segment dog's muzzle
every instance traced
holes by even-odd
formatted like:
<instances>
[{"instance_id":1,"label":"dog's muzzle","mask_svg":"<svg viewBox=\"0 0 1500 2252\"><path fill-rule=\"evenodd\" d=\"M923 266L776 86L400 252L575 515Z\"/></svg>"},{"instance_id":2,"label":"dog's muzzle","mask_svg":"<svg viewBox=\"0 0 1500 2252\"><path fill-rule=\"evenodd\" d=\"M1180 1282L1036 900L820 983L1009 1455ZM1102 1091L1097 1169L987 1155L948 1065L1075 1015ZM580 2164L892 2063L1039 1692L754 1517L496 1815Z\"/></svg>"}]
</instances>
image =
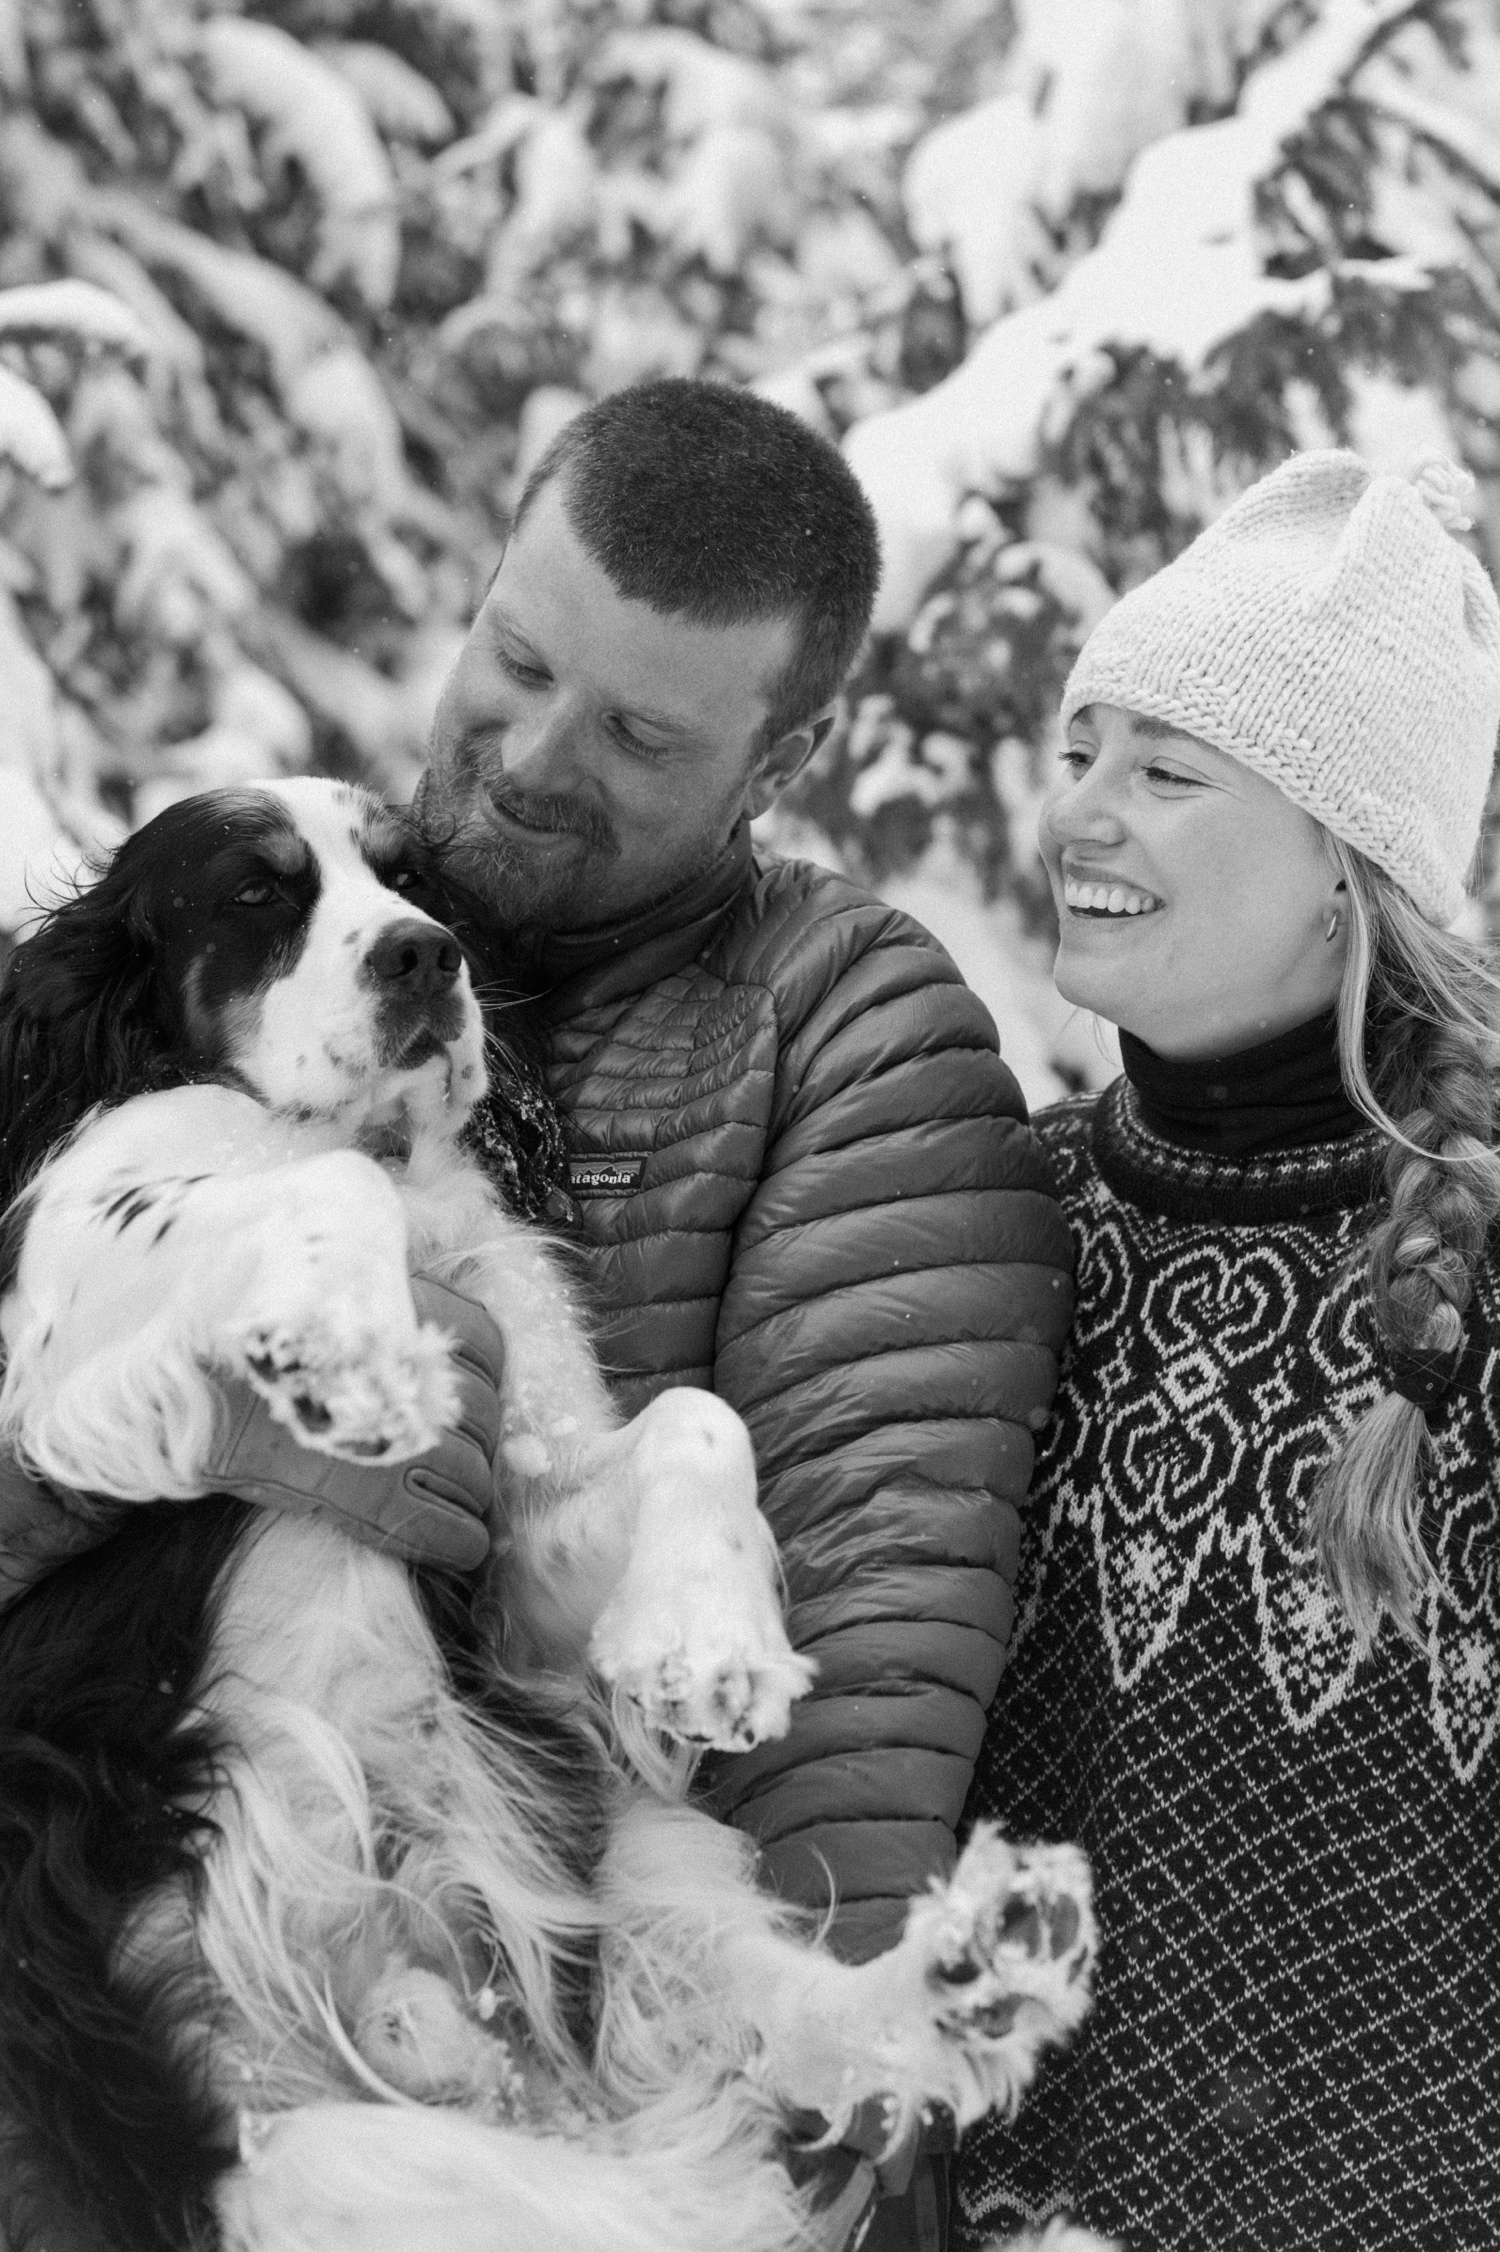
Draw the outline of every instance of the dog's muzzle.
<instances>
[{"instance_id":1,"label":"dog's muzzle","mask_svg":"<svg viewBox=\"0 0 1500 2252\"><path fill-rule=\"evenodd\" d=\"M459 946L447 930L425 919L410 918L387 926L370 950L363 967L375 990L377 1042L382 1065L412 1068L445 1050L465 1029L465 999L459 983L464 962Z\"/></svg>"}]
</instances>

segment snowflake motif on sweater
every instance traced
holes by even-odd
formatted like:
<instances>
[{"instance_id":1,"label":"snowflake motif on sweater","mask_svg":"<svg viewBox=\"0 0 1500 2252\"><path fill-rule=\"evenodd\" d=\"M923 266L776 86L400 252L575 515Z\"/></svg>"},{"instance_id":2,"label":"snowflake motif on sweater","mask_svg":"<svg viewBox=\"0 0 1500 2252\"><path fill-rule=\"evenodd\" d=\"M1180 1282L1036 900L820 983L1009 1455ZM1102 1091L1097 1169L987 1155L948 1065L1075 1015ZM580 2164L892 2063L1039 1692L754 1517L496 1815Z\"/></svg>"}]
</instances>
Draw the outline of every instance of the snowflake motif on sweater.
<instances>
[{"instance_id":1,"label":"snowflake motif on sweater","mask_svg":"<svg viewBox=\"0 0 1500 2252\"><path fill-rule=\"evenodd\" d=\"M1357 1665L1353 1633L1309 1563L1303 1527L1318 1468L1385 1387L1358 1252L1370 1220L1364 1192L1380 1148L1373 1135L1346 1146L1220 1169L1151 1135L1123 1078L1101 1101L1083 1097L1048 1114L1045 1139L1078 1242L1078 1317L1064 1374L1088 1368L1038 1465L1014 1652L1046 1600L1047 1565L1063 1523L1088 1528L1097 1567L1101 1623L1118 1687L1128 1690L1170 1644L1206 1562L1234 1557L1253 1588L1261 1659L1289 1726L1306 1730L1350 1692ZM1434 1471L1423 1524L1436 1575L1419 1608L1433 1725L1459 1778L1472 1777L1500 1726L1500 1650L1497 1350L1490 1345L1477 1360L1478 1383L1433 1420ZM1261 1215L1277 1206L1286 1216L1253 1228L1205 1211L1215 1170ZM1470 1315L1470 1337L1500 1332L1495 1273L1484 1271Z\"/></svg>"}]
</instances>

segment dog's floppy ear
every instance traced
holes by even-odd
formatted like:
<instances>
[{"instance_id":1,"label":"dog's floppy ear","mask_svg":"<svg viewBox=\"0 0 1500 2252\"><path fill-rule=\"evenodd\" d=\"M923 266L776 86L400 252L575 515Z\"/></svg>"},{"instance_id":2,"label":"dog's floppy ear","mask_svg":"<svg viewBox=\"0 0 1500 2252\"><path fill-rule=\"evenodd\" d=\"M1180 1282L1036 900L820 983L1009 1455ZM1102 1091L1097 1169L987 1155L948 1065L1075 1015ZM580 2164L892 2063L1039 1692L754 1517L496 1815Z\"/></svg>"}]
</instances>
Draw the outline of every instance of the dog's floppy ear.
<instances>
[{"instance_id":1,"label":"dog's floppy ear","mask_svg":"<svg viewBox=\"0 0 1500 2252\"><path fill-rule=\"evenodd\" d=\"M12 1200L52 1147L88 1110L167 1083L173 1075L167 1042L153 998L153 955L134 869L121 868L119 855L99 881L58 908L9 958L0 991L0 1210Z\"/></svg>"}]
</instances>

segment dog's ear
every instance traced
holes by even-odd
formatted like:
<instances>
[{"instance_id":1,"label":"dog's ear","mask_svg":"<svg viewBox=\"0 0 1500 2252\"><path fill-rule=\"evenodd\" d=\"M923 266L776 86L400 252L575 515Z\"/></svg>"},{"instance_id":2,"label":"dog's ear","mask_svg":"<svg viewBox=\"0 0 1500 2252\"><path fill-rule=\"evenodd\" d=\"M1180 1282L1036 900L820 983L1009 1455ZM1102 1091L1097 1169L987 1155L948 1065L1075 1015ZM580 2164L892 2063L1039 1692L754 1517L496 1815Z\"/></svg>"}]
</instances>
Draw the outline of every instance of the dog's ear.
<instances>
[{"instance_id":1,"label":"dog's ear","mask_svg":"<svg viewBox=\"0 0 1500 2252\"><path fill-rule=\"evenodd\" d=\"M120 869L118 859L98 882L61 906L10 955L0 989L0 1210L12 1200L53 1146L88 1110L169 1083L169 1048L156 1005L153 950L133 872Z\"/></svg>"}]
</instances>

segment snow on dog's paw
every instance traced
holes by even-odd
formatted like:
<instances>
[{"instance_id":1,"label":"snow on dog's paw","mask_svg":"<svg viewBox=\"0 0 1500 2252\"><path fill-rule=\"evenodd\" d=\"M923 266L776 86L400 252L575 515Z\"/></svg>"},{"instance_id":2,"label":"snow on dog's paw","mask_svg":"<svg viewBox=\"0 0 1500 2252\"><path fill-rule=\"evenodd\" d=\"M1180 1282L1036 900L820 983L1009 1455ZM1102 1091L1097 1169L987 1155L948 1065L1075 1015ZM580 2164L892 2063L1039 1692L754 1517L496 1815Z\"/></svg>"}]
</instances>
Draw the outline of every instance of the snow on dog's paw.
<instances>
[{"instance_id":1,"label":"snow on dog's paw","mask_svg":"<svg viewBox=\"0 0 1500 2252\"><path fill-rule=\"evenodd\" d=\"M912 1906L906 1938L923 1948L934 2022L945 2037L962 2043L990 2075L990 2102L1012 2106L1032 2074L1041 2050L1074 2032L1089 2009L1097 1942L1089 1867L1081 1850L1069 1845L1011 1845L990 1825L980 1825L969 1842L951 1879Z\"/></svg>"},{"instance_id":2,"label":"snow on dog's paw","mask_svg":"<svg viewBox=\"0 0 1500 2252\"><path fill-rule=\"evenodd\" d=\"M231 1343L235 1360L273 1413L304 1446L344 1459L398 1461L421 1453L434 1444L458 1406L457 1383L445 1334L434 1326L412 1327L399 1343L357 1318L338 1319L336 1307L316 1317L283 1321L252 1321Z\"/></svg>"},{"instance_id":3,"label":"snow on dog's paw","mask_svg":"<svg viewBox=\"0 0 1500 2252\"><path fill-rule=\"evenodd\" d=\"M628 1698L651 1731L724 1751L748 1750L760 1742L785 1735L789 1726L791 1703L809 1689L816 1668L792 1651L776 1619L717 1637L712 1618L691 1623L665 1607L657 1607L643 1620L631 1616L626 1602L618 1599L599 1617L591 1645L593 1662L618 1695Z\"/></svg>"},{"instance_id":4,"label":"snow on dog's paw","mask_svg":"<svg viewBox=\"0 0 1500 2252\"><path fill-rule=\"evenodd\" d=\"M1082 1851L1070 1845L1012 1845L988 1824L975 1831L949 1883L932 1904L939 1910L928 1925L929 1981L938 1990L940 2020L956 2029L973 2029L994 2040L1009 2032L1028 2003L1040 2003L1056 2021L1058 2033L1073 2030L1088 2010L1096 1945L1090 1871Z\"/></svg>"},{"instance_id":5,"label":"snow on dog's paw","mask_svg":"<svg viewBox=\"0 0 1500 2252\"><path fill-rule=\"evenodd\" d=\"M1117 2240L1104 2238L1060 2215L1051 2221L1039 2232L1028 2230L1022 2235L992 2240L985 2252L1123 2252Z\"/></svg>"}]
</instances>

